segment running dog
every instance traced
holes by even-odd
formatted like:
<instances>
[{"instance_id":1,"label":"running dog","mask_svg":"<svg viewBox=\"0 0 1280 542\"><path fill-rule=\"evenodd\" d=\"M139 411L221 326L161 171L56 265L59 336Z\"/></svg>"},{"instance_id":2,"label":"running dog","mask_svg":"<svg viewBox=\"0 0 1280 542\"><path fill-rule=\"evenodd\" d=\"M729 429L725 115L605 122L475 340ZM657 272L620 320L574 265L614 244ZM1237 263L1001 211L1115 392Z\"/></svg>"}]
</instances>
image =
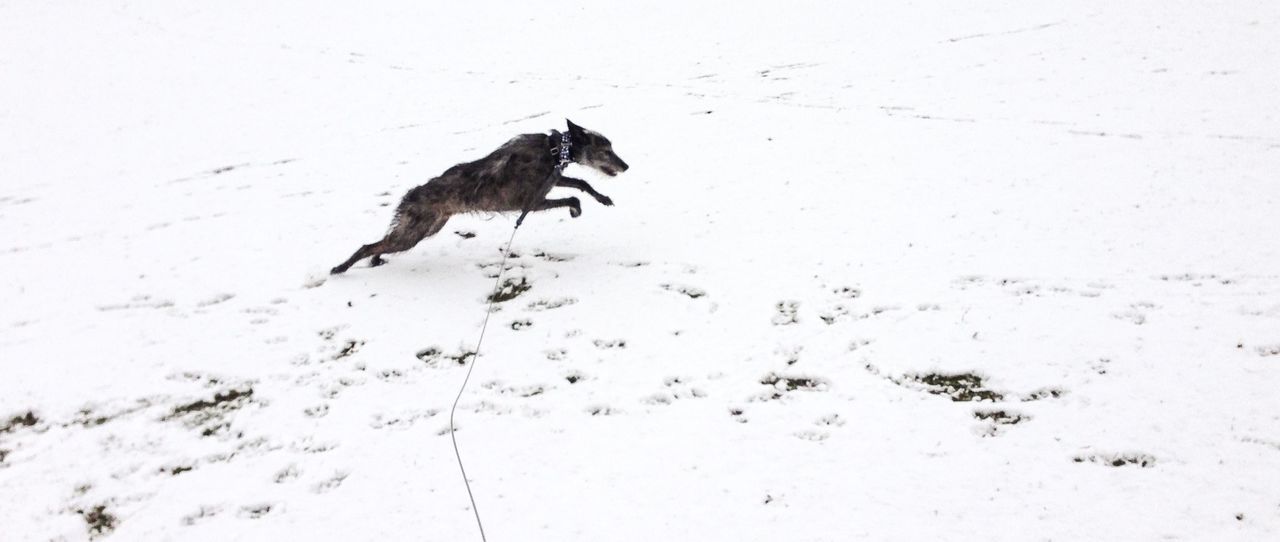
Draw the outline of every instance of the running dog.
<instances>
[{"instance_id":1,"label":"running dog","mask_svg":"<svg viewBox=\"0 0 1280 542\"><path fill-rule=\"evenodd\" d=\"M379 241L362 246L346 261L331 269L331 274L342 274L362 258L371 257L370 267L384 264L381 255L409 250L424 239L439 232L451 216L461 213L487 212L542 211L568 206L571 218L581 215L580 201L576 197L546 199L552 187L558 186L582 190L603 205L612 206L612 200L597 191L585 181L561 175L561 170L569 163L576 163L599 171L611 177L627 170L629 166L613 151L611 143L604 135L581 127L566 119L569 132L563 133L554 130L549 134L524 134L515 137L481 160L454 165L438 177L408 191L397 208L388 233Z\"/></svg>"}]
</instances>

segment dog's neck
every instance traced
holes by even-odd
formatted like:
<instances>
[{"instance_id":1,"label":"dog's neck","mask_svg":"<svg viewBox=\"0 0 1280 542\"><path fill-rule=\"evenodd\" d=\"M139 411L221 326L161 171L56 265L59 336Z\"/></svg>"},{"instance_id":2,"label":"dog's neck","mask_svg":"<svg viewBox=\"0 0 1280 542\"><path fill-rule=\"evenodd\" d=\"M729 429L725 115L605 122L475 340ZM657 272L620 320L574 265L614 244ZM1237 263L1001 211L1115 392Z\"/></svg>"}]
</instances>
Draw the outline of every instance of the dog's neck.
<instances>
[{"instance_id":1,"label":"dog's neck","mask_svg":"<svg viewBox=\"0 0 1280 542\"><path fill-rule=\"evenodd\" d=\"M558 161L556 167L557 169L562 170L572 161L572 138L570 132L561 132L553 130L549 137L550 141L553 145L550 150L552 155L556 157Z\"/></svg>"}]
</instances>

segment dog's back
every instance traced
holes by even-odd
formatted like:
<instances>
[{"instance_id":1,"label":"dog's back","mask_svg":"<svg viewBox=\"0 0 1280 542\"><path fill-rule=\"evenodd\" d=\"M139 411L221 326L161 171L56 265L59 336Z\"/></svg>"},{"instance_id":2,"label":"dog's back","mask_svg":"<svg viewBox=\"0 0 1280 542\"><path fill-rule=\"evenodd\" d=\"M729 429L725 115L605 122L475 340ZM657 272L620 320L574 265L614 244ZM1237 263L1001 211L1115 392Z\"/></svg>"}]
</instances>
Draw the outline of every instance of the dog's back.
<instances>
[{"instance_id":1,"label":"dog's back","mask_svg":"<svg viewBox=\"0 0 1280 542\"><path fill-rule=\"evenodd\" d=\"M396 213L403 212L424 204L436 206L450 214L469 212L499 212L520 210L530 199L531 191L538 190L552 173L555 165L548 136L544 134L523 134L513 138L484 158L452 166L439 176L409 191L403 199Z\"/></svg>"}]
</instances>

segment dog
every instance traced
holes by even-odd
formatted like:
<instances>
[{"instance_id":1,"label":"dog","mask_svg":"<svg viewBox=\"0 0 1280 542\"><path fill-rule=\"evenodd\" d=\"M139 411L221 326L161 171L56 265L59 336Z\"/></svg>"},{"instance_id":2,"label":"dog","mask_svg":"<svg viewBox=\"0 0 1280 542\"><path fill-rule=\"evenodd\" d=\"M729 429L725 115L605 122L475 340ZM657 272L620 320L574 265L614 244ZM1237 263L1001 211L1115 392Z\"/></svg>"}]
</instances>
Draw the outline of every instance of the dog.
<instances>
[{"instance_id":1,"label":"dog","mask_svg":"<svg viewBox=\"0 0 1280 542\"><path fill-rule=\"evenodd\" d=\"M568 130L565 134L552 129L551 134L525 134L516 136L482 159L453 166L437 177L408 191L397 208L388 233L379 241L362 246L344 262L331 269L331 274L344 274L354 263L371 256L370 267L385 264L382 255L411 249L424 239L439 232L451 216L462 213L489 212L540 211L568 207L572 218L581 215L580 201L575 197L547 199L549 191L556 186L578 189L586 193L605 206L613 206L613 201L583 180L564 176L561 169L570 162L594 169L612 177L630 168L613 150L611 142L605 136L577 125L566 118Z\"/></svg>"}]
</instances>

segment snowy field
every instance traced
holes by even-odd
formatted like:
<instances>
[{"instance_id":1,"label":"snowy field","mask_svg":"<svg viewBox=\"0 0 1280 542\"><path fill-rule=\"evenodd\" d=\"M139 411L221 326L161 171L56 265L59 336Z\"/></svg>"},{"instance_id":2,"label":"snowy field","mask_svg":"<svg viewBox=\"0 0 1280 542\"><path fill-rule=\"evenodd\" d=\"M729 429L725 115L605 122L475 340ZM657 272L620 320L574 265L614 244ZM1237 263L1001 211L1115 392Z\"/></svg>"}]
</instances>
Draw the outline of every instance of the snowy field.
<instances>
[{"instance_id":1,"label":"snowy field","mask_svg":"<svg viewBox=\"0 0 1280 542\"><path fill-rule=\"evenodd\" d=\"M617 203L532 214L514 238L507 300L497 304L476 370L458 411L458 439L490 541L1278 540L1280 529L1280 4L1077 1L809 3L452 3L399 0L323 7L313 2L55 2L0 1L0 540L480 540L448 437L448 409L467 369L514 216L462 216L413 250L332 278L326 270L382 234L402 193L456 163L480 158L515 134L564 129L565 117L608 136L631 170L611 180L571 165Z\"/></svg>"}]
</instances>

